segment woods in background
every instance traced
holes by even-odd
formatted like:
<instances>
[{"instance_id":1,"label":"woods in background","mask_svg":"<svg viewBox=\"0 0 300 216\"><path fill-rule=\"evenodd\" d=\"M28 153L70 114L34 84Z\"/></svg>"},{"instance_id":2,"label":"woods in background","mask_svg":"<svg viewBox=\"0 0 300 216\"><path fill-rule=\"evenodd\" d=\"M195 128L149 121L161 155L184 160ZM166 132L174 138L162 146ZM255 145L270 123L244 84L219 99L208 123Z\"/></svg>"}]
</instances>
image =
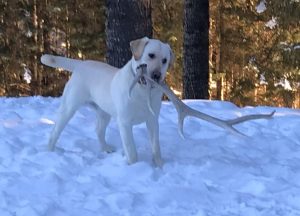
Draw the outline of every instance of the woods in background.
<instances>
[{"instance_id":1,"label":"woods in background","mask_svg":"<svg viewBox=\"0 0 300 216\"><path fill-rule=\"evenodd\" d=\"M210 71L209 86L209 98L214 99L230 100L239 105L270 105L296 107L300 107L299 92L300 72L300 3L296 0L283 0L279 1L261 0L210 0L209 65ZM39 60L42 53L49 53L82 59L109 60L109 48L113 41L106 41L105 30L105 23L108 17L107 25L111 28L117 28L111 20L109 10L106 16L106 9L117 1L93 0L88 1L66 0L0 0L0 95L11 96L41 95L48 96L57 96L61 94L65 83L69 79L69 74L63 71L54 71L42 66ZM176 62L171 71L172 75L167 77L167 81L175 90L182 91L183 57L183 38L184 5L185 1L179 0L143 0L144 3L151 3L152 15L153 36L170 44L176 56ZM122 64L109 62L117 65ZM132 32L123 32L128 34Z\"/></svg>"},{"instance_id":2,"label":"woods in background","mask_svg":"<svg viewBox=\"0 0 300 216\"><path fill-rule=\"evenodd\" d=\"M3 0L0 3L0 87L0 95L15 96L34 95L57 96L61 94L64 85L70 74L63 71L54 71L42 66L40 62L40 56L44 53L48 53L84 59L84 58L103 59L105 52L105 43L104 2L95 0L89 1L71 1L49 0L33 0L27 1L9 0L11 1Z\"/></svg>"},{"instance_id":3,"label":"woods in background","mask_svg":"<svg viewBox=\"0 0 300 216\"><path fill-rule=\"evenodd\" d=\"M278 1L264 0L238 0L234 1L226 0L210 0L210 48L211 78L213 82L211 97L219 99L229 100L240 105L254 105L258 104L278 106L300 107L299 95L300 69L300 2L292 0L282 0Z\"/></svg>"}]
</instances>

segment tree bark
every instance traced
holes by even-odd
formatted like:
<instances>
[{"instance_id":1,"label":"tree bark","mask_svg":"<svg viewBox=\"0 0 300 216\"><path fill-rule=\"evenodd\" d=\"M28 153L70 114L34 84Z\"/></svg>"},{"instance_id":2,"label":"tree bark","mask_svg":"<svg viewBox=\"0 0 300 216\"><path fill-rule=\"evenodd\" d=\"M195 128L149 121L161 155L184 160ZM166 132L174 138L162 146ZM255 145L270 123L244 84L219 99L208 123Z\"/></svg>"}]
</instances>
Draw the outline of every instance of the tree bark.
<instances>
[{"instance_id":1,"label":"tree bark","mask_svg":"<svg viewBox=\"0 0 300 216\"><path fill-rule=\"evenodd\" d=\"M184 52L183 77L183 97L191 99L208 99L209 97L208 89L209 77L209 43L208 39L209 25L209 0L185 0L184 15L184 46L183 44Z\"/></svg>"},{"instance_id":2,"label":"tree bark","mask_svg":"<svg viewBox=\"0 0 300 216\"><path fill-rule=\"evenodd\" d=\"M223 68L224 62L224 34L225 36L224 28L223 9L223 0L220 0L218 7L218 14L217 23L219 43L218 62L217 73L221 73L224 74L224 66ZM220 100L224 100L224 90L223 88L224 78L222 74L217 81L217 99Z\"/></svg>"},{"instance_id":3,"label":"tree bark","mask_svg":"<svg viewBox=\"0 0 300 216\"><path fill-rule=\"evenodd\" d=\"M39 75L37 59L38 59L37 54L37 48L34 53L32 67L33 75L33 79L32 83L34 83L34 86L31 87L33 87L34 95L38 95L41 93L40 90ZM33 36L34 42L35 47L38 47L38 31L39 33L38 26L38 13L37 4L36 0L34 0L33 3L33 11L32 18L33 22L34 32Z\"/></svg>"},{"instance_id":4,"label":"tree bark","mask_svg":"<svg viewBox=\"0 0 300 216\"><path fill-rule=\"evenodd\" d=\"M131 59L132 55L129 44L132 40L144 37L145 36L152 37L151 3L151 0L106 0L106 13L107 17L106 24L106 40L107 50L106 57L107 63L116 67L121 67L126 64L127 61Z\"/></svg>"}]
</instances>

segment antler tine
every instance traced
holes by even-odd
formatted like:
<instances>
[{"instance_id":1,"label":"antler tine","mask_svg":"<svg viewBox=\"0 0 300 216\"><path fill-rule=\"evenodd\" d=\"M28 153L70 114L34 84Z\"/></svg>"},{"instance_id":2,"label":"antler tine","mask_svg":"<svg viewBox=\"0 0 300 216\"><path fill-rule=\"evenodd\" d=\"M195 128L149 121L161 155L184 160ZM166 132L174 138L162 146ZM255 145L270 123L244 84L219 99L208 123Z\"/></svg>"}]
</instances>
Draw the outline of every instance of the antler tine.
<instances>
[{"instance_id":1,"label":"antler tine","mask_svg":"<svg viewBox=\"0 0 300 216\"><path fill-rule=\"evenodd\" d=\"M274 110L271 114L257 114L245 116L230 120L222 120L211 116L196 110L188 106L181 101L173 92L164 82L159 83L159 84L155 82L150 78L146 76L145 77L146 79L150 81L163 92L164 92L173 103L178 113L178 121L179 131L180 135L184 138L183 131L183 126L185 117L190 116L192 116L209 122L223 128L236 135L243 137L247 136L235 129L232 125L240 123L249 120L257 119L268 118L272 117L275 112Z\"/></svg>"},{"instance_id":2,"label":"antler tine","mask_svg":"<svg viewBox=\"0 0 300 216\"><path fill-rule=\"evenodd\" d=\"M184 121L185 117L190 116L192 116L209 122L225 129L236 135L244 137L247 135L245 135L234 128L229 124L226 123L226 121L216 118L196 110L188 106L181 101L165 83L163 82L158 85L162 87L161 89L169 98L173 103L178 113L178 120L179 132L182 137L184 137L183 128Z\"/></svg>"},{"instance_id":3,"label":"antler tine","mask_svg":"<svg viewBox=\"0 0 300 216\"><path fill-rule=\"evenodd\" d=\"M139 72L139 73L135 75L134 80L133 80L129 89L129 98L131 98L131 94L134 87L138 82L141 78L142 76L142 72Z\"/></svg>"},{"instance_id":4,"label":"antler tine","mask_svg":"<svg viewBox=\"0 0 300 216\"><path fill-rule=\"evenodd\" d=\"M147 105L149 109L149 110L154 117L155 115L155 114L152 107L151 102L151 86L149 82L146 82L147 94Z\"/></svg>"},{"instance_id":5,"label":"antler tine","mask_svg":"<svg viewBox=\"0 0 300 216\"><path fill-rule=\"evenodd\" d=\"M186 105L184 106L188 107L185 109L188 109L187 114L188 115L201 119L207 121L224 129L227 130L233 134L234 134L241 137L245 137L248 136L244 134L237 130L230 124L225 120L222 120L206 114L191 108Z\"/></svg>"},{"instance_id":6,"label":"antler tine","mask_svg":"<svg viewBox=\"0 0 300 216\"><path fill-rule=\"evenodd\" d=\"M131 99L131 94L134 87L142 77L146 74L146 70L147 66L146 64L142 64L138 66L136 70L137 73L135 75L133 72L134 78L134 80L133 80L129 89L129 96Z\"/></svg>"},{"instance_id":7,"label":"antler tine","mask_svg":"<svg viewBox=\"0 0 300 216\"><path fill-rule=\"evenodd\" d=\"M262 119L266 119L270 118L274 115L276 111L275 110L273 111L269 114L256 114L243 116L235 119L227 120L226 121L228 124L233 125L241 123L249 120Z\"/></svg>"},{"instance_id":8,"label":"antler tine","mask_svg":"<svg viewBox=\"0 0 300 216\"><path fill-rule=\"evenodd\" d=\"M143 76L146 75L146 71L147 65L145 64L141 64L143 65L138 66L136 70L137 72L138 73L134 74L134 80L133 80L129 89L129 98L131 98L132 91L134 87ZM147 105L152 115L154 116L155 114L151 105L151 86L149 82L146 82L147 98Z\"/></svg>"}]
</instances>

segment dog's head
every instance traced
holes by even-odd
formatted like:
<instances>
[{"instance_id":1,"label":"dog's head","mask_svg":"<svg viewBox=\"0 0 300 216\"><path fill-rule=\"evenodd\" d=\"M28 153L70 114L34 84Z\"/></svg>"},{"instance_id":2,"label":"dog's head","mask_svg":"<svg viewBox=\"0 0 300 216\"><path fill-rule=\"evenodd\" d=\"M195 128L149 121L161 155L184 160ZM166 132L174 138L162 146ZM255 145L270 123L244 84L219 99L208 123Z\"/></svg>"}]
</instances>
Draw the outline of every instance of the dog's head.
<instances>
[{"instance_id":1,"label":"dog's head","mask_svg":"<svg viewBox=\"0 0 300 216\"><path fill-rule=\"evenodd\" d=\"M142 65L146 65L147 71L147 76L151 77L154 81L159 82L165 79L168 67L174 63L174 55L169 45L158 40L152 39L147 38L149 37L143 37L145 38L138 39L130 42L130 47L133 55L132 68L135 74L138 67Z\"/></svg>"}]
</instances>

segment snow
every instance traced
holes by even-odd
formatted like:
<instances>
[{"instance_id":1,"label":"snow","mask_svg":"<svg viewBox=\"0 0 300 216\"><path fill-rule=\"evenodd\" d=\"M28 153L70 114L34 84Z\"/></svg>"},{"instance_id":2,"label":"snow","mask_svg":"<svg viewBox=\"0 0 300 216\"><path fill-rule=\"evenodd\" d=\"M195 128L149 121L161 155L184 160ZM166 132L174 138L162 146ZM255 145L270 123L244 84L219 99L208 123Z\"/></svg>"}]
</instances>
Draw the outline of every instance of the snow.
<instances>
[{"instance_id":1,"label":"snow","mask_svg":"<svg viewBox=\"0 0 300 216\"><path fill-rule=\"evenodd\" d=\"M299 49L300 49L300 45L296 45L295 47L294 45L294 50Z\"/></svg>"},{"instance_id":2,"label":"snow","mask_svg":"<svg viewBox=\"0 0 300 216\"><path fill-rule=\"evenodd\" d=\"M64 130L55 152L47 152L46 147L48 137L55 120L55 114L60 103L60 98L28 97L26 98L0 98L0 216L38 216L42 215L61 216L69 215L76 216L113 215L148 216L157 215L232 216L237 215L250 216L263 215L267 216L286 215L293 216L300 215L300 111L291 109L268 107L251 107L239 108L230 102L210 101L185 101L188 105L211 115L225 119L255 113L268 113L276 109L274 119L249 121L237 126L240 131L248 135L247 138L236 137L209 123L192 118L186 119L184 128L187 139L182 140L177 132L177 115L173 105L168 102L163 103L160 119L160 135L162 154L165 162L162 169L154 167L151 158L151 151L144 124L135 127L134 134L139 155L139 162L129 166L122 155L121 142L116 124L113 120L108 127L107 140L119 150L110 154L98 152L100 148L94 131L95 123L95 116L92 110L87 107L80 109Z\"/></svg>"},{"instance_id":3,"label":"snow","mask_svg":"<svg viewBox=\"0 0 300 216\"><path fill-rule=\"evenodd\" d=\"M23 77L27 84L31 83L32 75L31 71L26 67L24 67L24 72Z\"/></svg>"},{"instance_id":4,"label":"snow","mask_svg":"<svg viewBox=\"0 0 300 216\"><path fill-rule=\"evenodd\" d=\"M277 26L278 22L277 23L277 18L273 17L272 18L272 19L268 21L265 25L267 27L271 29L273 29Z\"/></svg>"},{"instance_id":5,"label":"snow","mask_svg":"<svg viewBox=\"0 0 300 216\"><path fill-rule=\"evenodd\" d=\"M258 13L263 13L267 8L266 9L266 4L265 0L264 0L260 1L260 2L256 7L257 14Z\"/></svg>"},{"instance_id":6,"label":"snow","mask_svg":"<svg viewBox=\"0 0 300 216\"><path fill-rule=\"evenodd\" d=\"M277 86L281 86L286 90L290 90L290 91L294 89L292 88L290 82L286 79L282 79L281 81L275 84L276 88Z\"/></svg>"}]
</instances>

